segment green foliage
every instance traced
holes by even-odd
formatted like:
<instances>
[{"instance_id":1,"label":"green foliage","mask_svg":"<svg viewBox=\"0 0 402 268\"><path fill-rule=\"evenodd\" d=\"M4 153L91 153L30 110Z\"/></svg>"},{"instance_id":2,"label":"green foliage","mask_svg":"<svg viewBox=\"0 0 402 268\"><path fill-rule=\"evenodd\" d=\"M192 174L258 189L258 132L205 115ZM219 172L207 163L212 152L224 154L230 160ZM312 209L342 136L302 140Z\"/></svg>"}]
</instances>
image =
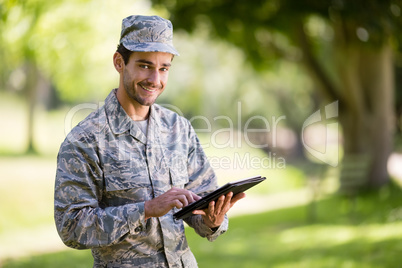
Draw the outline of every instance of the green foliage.
<instances>
[{"instance_id":1,"label":"green foliage","mask_svg":"<svg viewBox=\"0 0 402 268\"><path fill-rule=\"evenodd\" d=\"M207 29L202 29L195 35L189 35L177 30L175 36L175 45L180 53L180 57L175 57L170 73L167 89L158 99L158 103L174 105L174 110L188 118L196 129L205 129L210 125L213 129L230 127L227 121L233 122L233 127L240 130L244 130L246 122L255 115L265 118L272 125L273 117L277 118L285 114L287 118L281 122L287 126L302 122L311 112L314 107L314 100L310 98L313 87L312 81L295 63L287 61L279 61L271 65L269 69L256 73L241 50L225 42L208 40ZM261 120L252 120L253 128L267 128ZM225 116L228 120L218 119L218 116Z\"/></svg>"},{"instance_id":2,"label":"green foliage","mask_svg":"<svg viewBox=\"0 0 402 268\"><path fill-rule=\"evenodd\" d=\"M295 1L250 1L206 0L200 1L184 0L167 2L166 6L175 27L197 34L201 29L208 29L208 33L217 39L224 40L243 50L247 62L252 62L254 69L262 72L274 69L278 61L284 60L302 64L310 73L316 95L305 93L314 104L324 101L339 101L339 119L343 129L342 137L345 145L345 154L367 153L382 159L375 160L366 184L380 185L387 182L386 167L386 159L389 153L386 148L390 147L392 132L387 133L387 138L381 138L372 131L373 135L366 135L367 131L373 124L372 118L393 118L392 110L383 107L388 107L393 95L393 72L390 67L394 56L390 51L400 49L402 21L401 11L402 5L401 0L345 1L323 1L315 0ZM279 103L283 105L286 115L296 114L304 109L293 109L293 103L298 103L298 99L293 94L293 88L279 91ZM303 120L289 120L290 126L299 134ZM153 0L154 6L163 9L164 1ZM370 150L380 143L379 147L384 148L384 152ZM282 91L288 93L281 96ZM383 129L393 129L389 126Z\"/></svg>"},{"instance_id":3,"label":"green foliage","mask_svg":"<svg viewBox=\"0 0 402 268\"><path fill-rule=\"evenodd\" d=\"M0 90L7 88L27 96L23 91L28 81L26 66L34 64L41 79L58 92L58 98L65 102L73 103L85 101L90 102L102 101L106 95L118 82L118 76L112 65L112 56L118 42L121 20L126 15L137 13L150 13L165 14L167 10L152 11L144 1L120 1L119 5L91 0L57 1L36 0L26 4L22 1L4 1L8 11L3 12L0 35L0 53L4 54L0 68ZM190 36L175 26L175 45L182 54L174 59L167 90L158 101L162 104L175 105L175 109L190 119L202 115L210 122L213 128L225 126L225 120L213 120L218 116L229 117L233 122L235 128L243 129L246 121L254 115L263 116L271 122L271 116L279 116L288 111L282 107L292 106L292 112L288 121L284 120L284 124L300 121L308 115L312 107L309 95L312 90L312 82L293 63L271 62L272 70L256 74L249 62L249 58L239 49L230 44L209 40L208 34L210 26L204 24L204 28L198 28L196 36ZM46 94L39 89L34 101L42 101ZM193 123L195 127L202 127L202 121L196 119ZM254 120L257 128L264 128L262 121ZM278 34L278 40L286 46L287 40ZM294 102L292 95L296 96L300 101ZM241 121L236 119L241 111ZM238 102L243 106L239 112ZM29 51L29 57L22 51ZM277 101L278 96L283 99Z\"/></svg>"},{"instance_id":4,"label":"green foliage","mask_svg":"<svg viewBox=\"0 0 402 268\"><path fill-rule=\"evenodd\" d=\"M292 50L291 43L282 42L281 33L294 41L297 34L297 29L306 17L313 15L323 17L331 23L340 23L342 19L353 27L346 37L362 44L367 41L357 31L361 28L361 34L370 36L370 43L380 43L397 33L402 25L401 9L402 5L400 0L346 1L322 1L318 0L294 1L280 1L274 0L268 1L260 0L256 1L226 0L218 1L212 0L196 1L192 0L182 1L170 1L152 0L155 6L161 8L165 7L170 12L172 21L176 28L181 28L191 32L197 32L199 25L205 25L210 29L212 35L223 39L241 48L245 51L249 59L259 67L262 62L266 64L269 59L274 59L276 54L280 56L284 51L287 55Z\"/></svg>"},{"instance_id":5,"label":"green foliage","mask_svg":"<svg viewBox=\"0 0 402 268\"><path fill-rule=\"evenodd\" d=\"M7 52L2 59L3 67L0 71L3 76L5 76L2 87L6 85L14 90L21 90L25 77L24 69L27 62L36 65L40 75L58 91L62 100L70 102L83 101L100 101L104 99L104 95L117 85L118 76L112 65L112 56L118 44L122 18L134 12L143 12L147 9L145 1L120 1L118 6L108 1L81 0L65 1L49 1L45 0L25 1L4 1L0 4L2 8L2 20L0 26L0 48Z\"/></svg>"}]
</instances>

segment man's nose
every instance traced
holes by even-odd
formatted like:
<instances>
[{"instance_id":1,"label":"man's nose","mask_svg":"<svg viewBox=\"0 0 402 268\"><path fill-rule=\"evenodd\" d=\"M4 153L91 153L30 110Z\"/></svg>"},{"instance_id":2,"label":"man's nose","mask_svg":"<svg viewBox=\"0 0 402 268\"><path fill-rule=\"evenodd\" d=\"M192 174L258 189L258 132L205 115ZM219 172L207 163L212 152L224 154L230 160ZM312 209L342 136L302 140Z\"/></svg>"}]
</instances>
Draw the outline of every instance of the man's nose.
<instances>
[{"instance_id":1,"label":"man's nose","mask_svg":"<svg viewBox=\"0 0 402 268\"><path fill-rule=\"evenodd\" d=\"M149 75L148 80L151 83L155 85L158 85L160 81L160 75L158 70L152 70Z\"/></svg>"}]
</instances>

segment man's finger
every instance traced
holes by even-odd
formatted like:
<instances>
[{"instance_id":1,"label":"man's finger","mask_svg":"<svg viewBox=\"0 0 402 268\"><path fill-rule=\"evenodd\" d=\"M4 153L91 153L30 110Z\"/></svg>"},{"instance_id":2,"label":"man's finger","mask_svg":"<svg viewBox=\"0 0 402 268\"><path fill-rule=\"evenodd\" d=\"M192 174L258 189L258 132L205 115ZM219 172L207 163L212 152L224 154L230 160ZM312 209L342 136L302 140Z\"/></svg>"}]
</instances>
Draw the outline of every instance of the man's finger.
<instances>
[{"instance_id":1,"label":"man's finger","mask_svg":"<svg viewBox=\"0 0 402 268\"><path fill-rule=\"evenodd\" d=\"M229 192L225 197L224 203L225 201L225 206L229 204L230 204L231 201L233 197L233 192Z\"/></svg>"},{"instance_id":2,"label":"man's finger","mask_svg":"<svg viewBox=\"0 0 402 268\"><path fill-rule=\"evenodd\" d=\"M200 197L194 193L190 191L187 191L186 193L187 199L188 197L189 204L194 202L199 199L201 199L201 197Z\"/></svg>"},{"instance_id":3,"label":"man's finger","mask_svg":"<svg viewBox=\"0 0 402 268\"><path fill-rule=\"evenodd\" d=\"M215 205L216 207L215 201L211 201L209 204L208 210L209 214L213 215L215 212L216 208Z\"/></svg>"},{"instance_id":4,"label":"man's finger","mask_svg":"<svg viewBox=\"0 0 402 268\"><path fill-rule=\"evenodd\" d=\"M187 204L186 205L186 206L191 203L195 201L194 200L192 195L189 191L185 191L187 192L184 192L182 196L185 198Z\"/></svg>"},{"instance_id":5,"label":"man's finger","mask_svg":"<svg viewBox=\"0 0 402 268\"><path fill-rule=\"evenodd\" d=\"M240 194L236 194L231 200L231 204L232 206L238 201L241 199L245 198L246 196L246 194L244 193L238 193Z\"/></svg>"},{"instance_id":6,"label":"man's finger","mask_svg":"<svg viewBox=\"0 0 402 268\"><path fill-rule=\"evenodd\" d=\"M246 194L244 193L238 193L240 194L236 194L231 200L230 203L230 207L229 209L233 207L237 201L238 201L246 197Z\"/></svg>"},{"instance_id":7,"label":"man's finger","mask_svg":"<svg viewBox=\"0 0 402 268\"><path fill-rule=\"evenodd\" d=\"M197 201L201 199L201 197L196 194L192 192L189 193L191 193L194 200Z\"/></svg>"},{"instance_id":8,"label":"man's finger","mask_svg":"<svg viewBox=\"0 0 402 268\"><path fill-rule=\"evenodd\" d=\"M194 210L192 213L196 215L198 215L207 216L206 212L203 210Z\"/></svg>"},{"instance_id":9,"label":"man's finger","mask_svg":"<svg viewBox=\"0 0 402 268\"><path fill-rule=\"evenodd\" d=\"M219 212L222 208L224 205L225 200L225 196L223 195L219 197L217 201L215 206L215 210Z\"/></svg>"},{"instance_id":10,"label":"man's finger","mask_svg":"<svg viewBox=\"0 0 402 268\"><path fill-rule=\"evenodd\" d=\"M177 199L178 200L182 203L184 207L188 205L189 203L188 198L185 194L181 194L176 197Z\"/></svg>"},{"instance_id":11,"label":"man's finger","mask_svg":"<svg viewBox=\"0 0 402 268\"><path fill-rule=\"evenodd\" d=\"M177 198L186 206L195 201L201 199L201 197L200 197L194 193L188 190L174 187L173 186L171 190L174 197L175 198Z\"/></svg>"},{"instance_id":12,"label":"man's finger","mask_svg":"<svg viewBox=\"0 0 402 268\"><path fill-rule=\"evenodd\" d=\"M178 209L182 208L183 206L184 208L184 204L178 199L174 199L176 200L173 200L173 206L177 208Z\"/></svg>"}]
</instances>

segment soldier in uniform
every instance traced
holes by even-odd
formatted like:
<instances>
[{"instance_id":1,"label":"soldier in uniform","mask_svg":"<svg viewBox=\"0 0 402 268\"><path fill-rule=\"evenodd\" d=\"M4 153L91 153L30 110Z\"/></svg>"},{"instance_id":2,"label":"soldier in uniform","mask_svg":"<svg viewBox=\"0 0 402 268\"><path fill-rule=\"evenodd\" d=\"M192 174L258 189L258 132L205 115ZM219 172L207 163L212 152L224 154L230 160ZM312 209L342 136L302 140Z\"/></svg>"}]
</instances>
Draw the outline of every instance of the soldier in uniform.
<instances>
[{"instance_id":1,"label":"soldier in uniform","mask_svg":"<svg viewBox=\"0 0 402 268\"><path fill-rule=\"evenodd\" d=\"M164 91L173 57L178 54L172 43L173 31L171 22L158 16L131 16L123 19L120 43L113 57L114 65L119 74L119 87L111 91L102 107L92 113L71 131L62 144L58 155L54 202L56 226L61 239L67 246L78 249L91 249L94 260L94 267L197 267L197 263L186 241L183 222L172 217L175 212L217 188L216 177L207 160L196 134L188 120L154 103L158 96ZM208 209L195 211L184 221L201 236L213 241L229 229L226 213L244 194L234 195L230 193L210 203Z\"/></svg>"}]
</instances>

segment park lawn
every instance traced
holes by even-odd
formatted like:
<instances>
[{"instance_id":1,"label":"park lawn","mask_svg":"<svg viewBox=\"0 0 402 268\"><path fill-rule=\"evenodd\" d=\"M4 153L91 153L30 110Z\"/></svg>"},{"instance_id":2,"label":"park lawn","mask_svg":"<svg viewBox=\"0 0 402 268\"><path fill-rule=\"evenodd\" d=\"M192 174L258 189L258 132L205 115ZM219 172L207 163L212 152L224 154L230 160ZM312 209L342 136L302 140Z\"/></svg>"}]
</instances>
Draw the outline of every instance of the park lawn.
<instances>
[{"instance_id":1,"label":"park lawn","mask_svg":"<svg viewBox=\"0 0 402 268\"><path fill-rule=\"evenodd\" d=\"M304 267L308 268L321 267L400 267L400 253L402 249L402 210L401 189L393 183L384 187L378 192L365 194L356 199L355 206L346 198L336 195L332 195L317 202L315 206L315 219L306 217L309 206L299 206L252 215L245 215L231 218L229 231L212 243L197 236L192 229L186 229L189 244L197 259L200 267L248 267L252 268L265 267ZM89 251L68 250L56 253L52 253L15 260L5 261L3 268L14 267L59 267L92 267L92 258Z\"/></svg>"},{"instance_id":2,"label":"park lawn","mask_svg":"<svg viewBox=\"0 0 402 268\"><path fill-rule=\"evenodd\" d=\"M193 231L188 229L188 234L190 245L198 260L200 267L300 267L400 267L400 253L402 249L402 202L400 198L401 190L396 186L388 186L379 193L372 193L359 198L356 203L356 210L352 213L350 202L342 197L334 196L318 202L315 210L316 219L312 222L306 219L308 206L302 206L273 211L256 215L247 215L231 219L229 232L211 244L207 241L197 239Z\"/></svg>"}]
</instances>

